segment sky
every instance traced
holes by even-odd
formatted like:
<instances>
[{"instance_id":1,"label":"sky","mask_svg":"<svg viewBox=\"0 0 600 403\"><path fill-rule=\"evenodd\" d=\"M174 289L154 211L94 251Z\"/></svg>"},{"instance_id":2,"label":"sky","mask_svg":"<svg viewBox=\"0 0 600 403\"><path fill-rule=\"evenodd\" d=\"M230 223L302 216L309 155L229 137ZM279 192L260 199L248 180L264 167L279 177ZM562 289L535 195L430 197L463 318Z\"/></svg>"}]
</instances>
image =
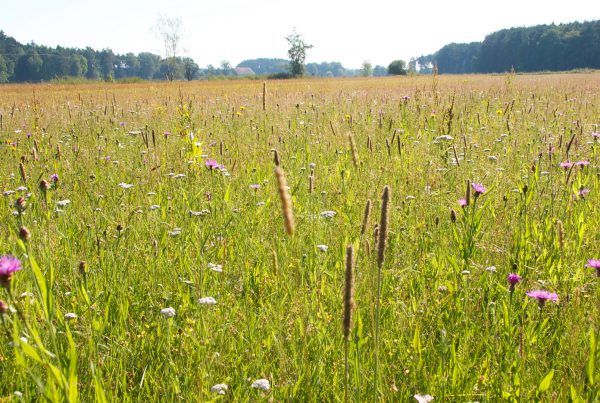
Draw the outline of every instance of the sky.
<instances>
[{"instance_id":1,"label":"sky","mask_svg":"<svg viewBox=\"0 0 600 403\"><path fill-rule=\"evenodd\" d=\"M273 58L287 58L288 43L285 39L294 29L314 48L307 51L306 62L340 61L346 68L360 68L364 61L385 66L395 59L408 59L433 53L448 43L482 41L487 34L505 28L600 19L600 0L508 0L498 1L474 0L415 0L410 2L387 0L305 0L299 1L277 0L114 0L93 1L85 0L0 0L0 29L20 42L50 46L108 48L119 54L150 52L164 55L164 49L153 29L160 15L182 20L181 56L190 56L202 67L211 64L218 67L224 59L234 66L243 60L262 57Z\"/></svg>"}]
</instances>

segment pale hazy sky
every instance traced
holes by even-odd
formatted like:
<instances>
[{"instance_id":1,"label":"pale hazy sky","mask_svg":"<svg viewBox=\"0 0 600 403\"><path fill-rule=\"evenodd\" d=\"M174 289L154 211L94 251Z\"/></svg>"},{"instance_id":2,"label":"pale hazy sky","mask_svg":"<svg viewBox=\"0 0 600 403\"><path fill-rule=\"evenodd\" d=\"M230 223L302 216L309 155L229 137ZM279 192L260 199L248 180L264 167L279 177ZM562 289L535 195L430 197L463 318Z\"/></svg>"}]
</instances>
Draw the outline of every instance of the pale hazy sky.
<instances>
[{"instance_id":1,"label":"pale hazy sky","mask_svg":"<svg viewBox=\"0 0 600 403\"><path fill-rule=\"evenodd\" d=\"M245 59L262 57L287 58L287 44L285 37L295 28L314 48L307 52L307 62L338 61L348 68L359 68L364 60L387 66L392 60L432 53L447 43L481 41L489 33L504 28L550 23L600 20L600 0L478 0L415 0L411 1L373 0L358 1L350 0L252 0L95 0L0 0L0 30L24 43L31 42L51 46L110 48L116 53L149 51L162 54L161 42L156 38L151 29L160 14L181 18L184 30L182 48L202 67L211 64L218 66L222 60L227 60L234 66Z\"/></svg>"}]
</instances>

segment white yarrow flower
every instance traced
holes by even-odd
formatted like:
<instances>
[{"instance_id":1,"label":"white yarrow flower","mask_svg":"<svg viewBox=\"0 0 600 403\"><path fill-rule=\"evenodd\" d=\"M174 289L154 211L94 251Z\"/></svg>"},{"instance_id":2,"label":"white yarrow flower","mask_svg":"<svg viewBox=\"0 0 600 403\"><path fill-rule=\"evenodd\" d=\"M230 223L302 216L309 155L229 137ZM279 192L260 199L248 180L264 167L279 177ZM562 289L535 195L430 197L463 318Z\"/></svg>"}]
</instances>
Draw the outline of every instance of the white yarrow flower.
<instances>
[{"instance_id":1,"label":"white yarrow flower","mask_svg":"<svg viewBox=\"0 0 600 403\"><path fill-rule=\"evenodd\" d=\"M209 263L208 264L208 269L216 272L220 272L224 271L222 269L223 266L219 264Z\"/></svg>"},{"instance_id":2,"label":"white yarrow flower","mask_svg":"<svg viewBox=\"0 0 600 403\"><path fill-rule=\"evenodd\" d=\"M128 189L134 186L133 184L130 184L122 182L118 184L118 186L124 189Z\"/></svg>"},{"instance_id":3,"label":"white yarrow flower","mask_svg":"<svg viewBox=\"0 0 600 403\"><path fill-rule=\"evenodd\" d=\"M158 205L154 204L150 206L150 210L156 210L160 208L160 205Z\"/></svg>"},{"instance_id":4,"label":"white yarrow flower","mask_svg":"<svg viewBox=\"0 0 600 403\"><path fill-rule=\"evenodd\" d=\"M259 380L255 380L250 387L266 391L270 390L270 382L266 379L257 379Z\"/></svg>"},{"instance_id":5,"label":"white yarrow flower","mask_svg":"<svg viewBox=\"0 0 600 403\"><path fill-rule=\"evenodd\" d=\"M428 403L434 400L434 397L430 395L423 395L415 394L414 397L419 403Z\"/></svg>"},{"instance_id":6,"label":"white yarrow flower","mask_svg":"<svg viewBox=\"0 0 600 403\"><path fill-rule=\"evenodd\" d=\"M64 316L65 319L68 320L73 320L78 318L78 316L74 313L66 313Z\"/></svg>"},{"instance_id":7,"label":"white yarrow flower","mask_svg":"<svg viewBox=\"0 0 600 403\"><path fill-rule=\"evenodd\" d=\"M328 251L328 247L327 245L319 244L321 245L316 245L317 249L318 249L323 252L327 252Z\"/></svg>"},{"instance_id":8,"label":"white yarrow flower","mask_svg":"<svg viewBox=\"0 0 600 403\"><path fill-rule=\"evenodd\" d=\"M217 301L212 297L205 297L198 299L198 303L202 305L213 305L217 304Z\"/></svg>"},{"instance_id":9,"label":"white yarrow flower","mask_svg":"<svg viewBox=\"0 0 600 403\"><path fill-rule=\"evenodd\" d=\"M211 391L219 394L220 395L225 395L228 389L228 385L224 384L216 384L211 387Z\"/></svg>"},{"instance_id":10,"label":"white yarrow flower","mask_svg":"<svg viewBox=\"0 0 600 403\"><path fill-rule=\"evenodd\" d=\"M62 207L63 207L71 203L72 202L68 199L64 199L66 200L61 200L56 202L56 205Z\"/></svg>"},{"instance_id":11,"label":"white yarrow flower","mask_svg":"<svg viewBox=\"0 0 600 403\"><path fill-rule=\"evenodd\" d=\"M176 312L174 308L170 307L166 308L164 308L160 310L161 315L162 315L167 318L171 318L175 316L176 314Z\"/></svg>"},{"instance_id":12,"label":"white yarrow flower","mask_svg":"<svg viewBox=\"0 0 600 403\"><path fill-rule=\"evenodd\" d=\"M337 213L334 211L324 211L320 213L320 216L324 218L334 218Z\"/></svg>"}]
</instances>

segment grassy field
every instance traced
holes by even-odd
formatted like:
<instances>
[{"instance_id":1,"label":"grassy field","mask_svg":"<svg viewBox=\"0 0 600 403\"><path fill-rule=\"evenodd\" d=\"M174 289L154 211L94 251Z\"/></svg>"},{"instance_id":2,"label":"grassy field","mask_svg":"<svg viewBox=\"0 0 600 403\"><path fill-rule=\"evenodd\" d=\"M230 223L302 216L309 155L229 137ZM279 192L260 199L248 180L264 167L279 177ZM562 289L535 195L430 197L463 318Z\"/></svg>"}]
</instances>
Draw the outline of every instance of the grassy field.
<instances>
[{"instance_id":1,"label":"grassy field","mask_svg":"<svg viewBox=\"0 0 600 403\"><path fill-rule=\"evenodd\" d=\"M275 81L257 82L150 83L111 85L5 85L0 88L0 214L1 220L0 303L0 400L112 401L342 401L376 401L426 401L429 394L437 401L594 401L600 399L599 282L593 259L600 259L599 202L600 73L593 74L460 76ZM353 318L343 328L347 246L353 248L354 300ZM284 219L281 201L290 198L295 230ZM275 178L275 153L289 188ZM389 208L381 210L384 187L389 186ZM545 289L547 301L526 294ZM370 199L370 215L363 214Z\"/></svg>"}]
</instances>

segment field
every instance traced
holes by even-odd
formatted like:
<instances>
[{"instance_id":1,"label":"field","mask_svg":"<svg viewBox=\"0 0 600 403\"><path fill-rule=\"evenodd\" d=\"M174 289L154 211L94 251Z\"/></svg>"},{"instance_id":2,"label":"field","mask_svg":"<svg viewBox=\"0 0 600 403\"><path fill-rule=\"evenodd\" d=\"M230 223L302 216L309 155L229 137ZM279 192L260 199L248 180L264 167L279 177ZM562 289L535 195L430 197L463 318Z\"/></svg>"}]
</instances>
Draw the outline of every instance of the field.
<instances>
[{"instance_id":1,"label":"field","mask_svg":"<svg viewBox=\"0 0 600 403\"><path fill-rule=\"evenodd\" d=\"M414 401L432 396L440 402L497 401L594 401L600 399L599 295L600 218L595 207L600 200L600 73L585 74L409 77L399 78L268 81L238 81L225 82L1 86L0 95L1 126L0 197L0 301L0 400L111 401ZM354 298L344 297L346 272L354 273ZM276 158L286 182L278 184ZM381 198L387 185L390 197L386 207ZM353 258L346 262L347 246L352 246ZM533 290L546 290L547 294L528 296Z\"/></svg>"}]
</instances>

